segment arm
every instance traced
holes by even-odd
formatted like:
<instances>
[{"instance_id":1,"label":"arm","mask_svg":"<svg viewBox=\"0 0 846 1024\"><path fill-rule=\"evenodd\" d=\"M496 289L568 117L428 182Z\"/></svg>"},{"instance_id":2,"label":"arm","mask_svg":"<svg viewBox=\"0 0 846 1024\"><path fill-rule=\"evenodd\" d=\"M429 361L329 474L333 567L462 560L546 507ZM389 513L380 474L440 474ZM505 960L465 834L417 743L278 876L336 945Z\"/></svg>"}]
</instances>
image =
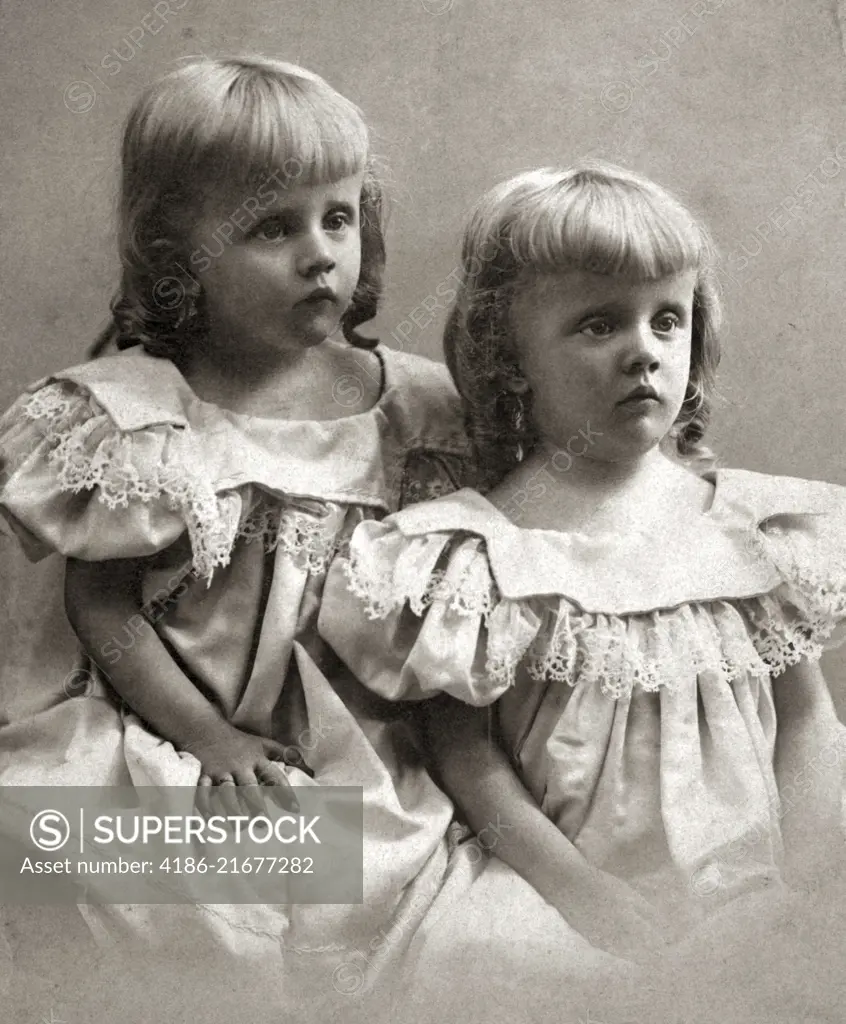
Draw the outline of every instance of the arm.
<instances>
[{"instance_id":1,"label":"arm","mask_svg":"<svg viewBox=\"0 0 846 1024\"><path fill-rule=\"evenodd\" d=\"M591 870L587 862L560 830L544 815L534 798L523 785L499 743L488 738L487 709L473 708L447 697L426 702L424 718L427 740L446 792L455 800L473 831L477 834L491 824L497 827L492 852L521 875L552 905L560 906L564 888L586 882Z\"/></svg>"},{"instance_id":2,"label":"arm","mask_svg":"<svg viewBox=\"0 0 846 1024\"><path fill-rule=\"evenodd\" d=\"M773 694L777 719L777 733L774 766L776 779L782 802L782 824L788 880L800 882L813 876L816 871L830 865L836 858L833 848L836 843L842 847L841 826L841 805L843 785L843 760L846 753L846 733L838 721L826 683L817 663L803 660L773 681Z\"/></svg>"},{"instance_id":3,"label":"arm","mask_svg":"<svg viewBox=\"0 0 846 1024\"><path fill-rule=\"evenodd\" d=\"M500 745L488 737L487 712L444 697L426 702L424 721L428 745L437 765L443 786L464 812L472 831L495 837L486 841L487 848L533 886L564 918L596 946L636 960L662 944L656 929L657 917L652 907L623 881L592 866L543 812L533 797L522 784Z\"/></svg>"},{"instance_id":4,"label":"arm","mask_svg":"<svg viewBox=\"0 0 846 1024\"><path fill-rule=\"evenodd\" d=\"M65 600L68 619L88 653L102 668L102 657L108 645L130 625L143 620L143 626L134 630L136 641L128 650L120 649L120 656L104 672L113 687L126 703L160 735L198 758L211 781L219 781L222 776L231 775L238 784L257 784L256 769L268 769L268 753L279 755L278 745L241 731L230 724L180 669L149 622L143 617L140 562L132 560L93 562L68 559L65 581Z\"/></svg>"}]
</instances>

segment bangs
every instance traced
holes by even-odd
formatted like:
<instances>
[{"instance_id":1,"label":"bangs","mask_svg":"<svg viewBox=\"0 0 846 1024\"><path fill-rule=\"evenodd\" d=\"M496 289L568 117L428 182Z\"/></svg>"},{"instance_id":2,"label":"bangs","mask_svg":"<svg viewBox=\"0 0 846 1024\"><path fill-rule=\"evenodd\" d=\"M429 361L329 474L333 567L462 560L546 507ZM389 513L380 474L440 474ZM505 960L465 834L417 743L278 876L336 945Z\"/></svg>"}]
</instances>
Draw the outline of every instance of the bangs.
<instances>
[{"instance_id":1,"label":"bangs","mask_svg":"<svg viewBox=\"0 0 846 1024\"><path fill-rule=\"evenodd\" d=\"M263 59L243 60L190 63L169 77L171 86L150 99L146 120L162 145L155 146L159 175L176 180L181 177L207 193L234 186L252 188L275 173L296 184L328 184L356 174L367 168L369 150L368 132L359 109L316 75L296 66Z\"/></svg>"},{"instance_id":2,"label":"bangs","mask_svg":"<svg viewBox=\"0 0 846 1024\"><path fill-rule=\"evenodd\" d=\"M290 77L284 81L268 77L257 77L253 82L238 80L229 91L218 122L208 143L213 165L221 166L221 157L225 154L226 178L245 185L276 171L307 184L326 184L354 175L365 167L368 154L368 134L360 114L355 106L319 81Z\"/></svg>"},{"instance_id":3,"label":"bangs","mask_svg":"<svg viewBox=\"0 0 846 1024\"><path fill-rule=\"evenodd\" d=\"M516 208L507 230L510 252L518 267L543 273L577 269L601 274L630 276L642 280L654 280L704 266L710 258L710 242L705 231L676 200L650 182L596 171L582 171L562 179L561 174L532 190L530 195L515 196Z\"/></svg>"}]
</instances>

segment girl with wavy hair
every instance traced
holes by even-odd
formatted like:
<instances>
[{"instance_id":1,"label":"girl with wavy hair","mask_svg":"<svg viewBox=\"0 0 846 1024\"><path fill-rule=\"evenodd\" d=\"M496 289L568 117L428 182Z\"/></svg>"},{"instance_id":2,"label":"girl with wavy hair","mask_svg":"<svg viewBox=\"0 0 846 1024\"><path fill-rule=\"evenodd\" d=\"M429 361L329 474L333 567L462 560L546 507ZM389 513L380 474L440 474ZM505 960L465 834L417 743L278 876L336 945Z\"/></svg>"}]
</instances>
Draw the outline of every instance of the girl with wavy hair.
<instances>
[{"instance_id":1,"label":"girl with wavy hair","mask_svg":"<svg viewBox=\"0 0 846 1024\"><path fill-rule=\"evenodd\" d=\"M281 801L290 803L289 785L344 784L365 787L365 903L359 906L269 907L83 909L86 915L168 952L167 921L177 926L179 947L199 928L214 953L260 963L269 990L281 991L273 964L314 978L313 995L332 994L332 968L397 910L403 894L437 891L452 806L423 770L411 723L346 679L315 629L327 565L358 523L394 510L417 495L453 489L464 465L467 447L459 403L443 366L381 347L357 330L377 313L384 264L383 197L368 130L359 110L317 75L293 65L258 57L191 60L148 88L131 110L123 138L119 238L122 278L101 347L121 350L38 381L0 422L0 509L32 560L56 552L66 560L65 609L83 648L72 678L87 680L84 692L59 678L33 681L27 713L0 726L0 785L176 785L197 787L205 807L213 793L236 809L246 786L273 785Z\"/></svg>"},{"instance_id":2,"label":"girl with wavy hair","mask_svg":"<svg viewBox=\"0 0 846 1024\"><path fill-rule=\"evenodd\" d=\"M652 962L668 941L695 934L702 922L757 895L814 889L821 871L842 870L841 759L846 743L817 660L846 614L846 491L835 485L718 468L704 443L718 360L719 301L713 280L713 247L703 226L676 198L650 180L616 167L588 165L523 173L490 190L475 206L464 234L462 284L445 335L446 358L462 400L482 484L359 527L328 579L319 628L361 681L392 701L426 701L440 777L479 836L501 823L486 874L503 878L495 860L511 865L590 944L631 960ZM454 951L449 962L469 978L470 966Z\"/></svg>"}]
</instances>

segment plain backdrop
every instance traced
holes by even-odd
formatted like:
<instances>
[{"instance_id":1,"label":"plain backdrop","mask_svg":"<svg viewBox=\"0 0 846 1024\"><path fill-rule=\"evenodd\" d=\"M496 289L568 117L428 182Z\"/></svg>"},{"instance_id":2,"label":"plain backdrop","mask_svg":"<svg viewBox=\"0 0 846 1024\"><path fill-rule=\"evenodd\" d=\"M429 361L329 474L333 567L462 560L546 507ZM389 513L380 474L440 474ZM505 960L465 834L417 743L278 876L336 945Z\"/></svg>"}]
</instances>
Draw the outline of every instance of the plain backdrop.
<instances>
[{"instance_id":1,"label":"plain backdrop","mask_svg":"<svg viewBox=\"0 0 846 1024\"><path fill-rule=\"evenodd\" d=\"M282 57L311 67L363 107L390 172L392 198L387 299L374 329L387 343L438 358L444 310L425 302L456 266L457 242L467 207L486 187L519 170L597 155L645 172L680 193L707 221L725 258L724 296L727 318L721 388L711 439L726 465L846 483L842 288L846 277L846 137L843 27L835 0L329 0L126 0L120 3L91 0L6 0L0 9L2 167L2 407L34 377L80 360L103 322L116 279L113 214L120 123L142 87L189 55L254 51Z\"/></svg>"}]
</instances>

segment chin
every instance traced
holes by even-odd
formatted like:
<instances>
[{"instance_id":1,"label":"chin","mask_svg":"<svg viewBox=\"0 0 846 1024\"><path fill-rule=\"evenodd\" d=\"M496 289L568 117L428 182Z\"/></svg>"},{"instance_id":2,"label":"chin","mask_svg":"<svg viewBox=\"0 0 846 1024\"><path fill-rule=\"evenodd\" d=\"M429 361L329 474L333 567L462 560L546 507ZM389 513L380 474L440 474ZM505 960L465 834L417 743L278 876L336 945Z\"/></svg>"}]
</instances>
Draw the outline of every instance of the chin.
<instances>
[{"instance_id":1,"label":"chin","mask_svg":"<svg viewBox=\"0 0 846 1024\"><path fill-rule=\"evenodd\" d=\"M341 335L341 318L335 310L331 313L322 313L294 318L289 322L286 333L300 344L307 347L311 347L318 344L335 334Z\"/></svg>"},{"instance_id":2,"label":"chin","mask_svg":"<svg viewBox=\"0 0 846 1024\"><path fill-rule=\"evenodd\" d=\"M268 344L272 347L277 349L293 351L318 347L327 339L332 331L316 324L304 329L300 328L280 334L276 334L273 339L268 339Z\"/></svg>"}]
</instances>

